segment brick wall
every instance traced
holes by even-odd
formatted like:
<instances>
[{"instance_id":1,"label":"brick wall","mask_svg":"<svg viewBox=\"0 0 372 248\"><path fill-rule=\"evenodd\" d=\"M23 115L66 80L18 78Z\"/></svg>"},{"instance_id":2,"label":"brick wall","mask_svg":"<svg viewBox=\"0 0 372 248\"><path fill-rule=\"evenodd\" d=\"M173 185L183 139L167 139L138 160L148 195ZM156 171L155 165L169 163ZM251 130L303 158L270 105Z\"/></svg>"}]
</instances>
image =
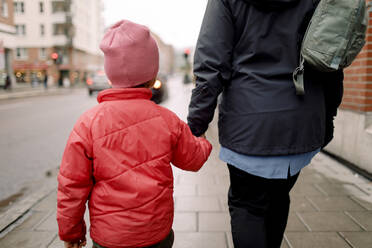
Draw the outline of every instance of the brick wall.
<instances>
[{"instance_id":1,"label":"brick wall","mask_svg":"<svg viewBox=\"0 0 372 248\"><path fill-rule=\"evenodd\" d=\"M372 112L372 13L369 13L369 19L368 31L366 40L366 44L361 52L351 66L344 70L345 74L344 85L344 94L343 101L340 108L350 110L361 112Z\"/></svg>"},{"instance_id":2,"label":"brick wall","mask_svg":"<svg viewBox=\"0 0 372 248\"><path fill-rule=\"evenodd\" d=\"M14 24L14 15L13 4L13 0L6 0L6 1L8 5L8 12L7 17L4 17L1 13L0 16L0 23L13 26ZM0 4L0 11L2 11L2 7Z\"/></svg>"}]
</instances>

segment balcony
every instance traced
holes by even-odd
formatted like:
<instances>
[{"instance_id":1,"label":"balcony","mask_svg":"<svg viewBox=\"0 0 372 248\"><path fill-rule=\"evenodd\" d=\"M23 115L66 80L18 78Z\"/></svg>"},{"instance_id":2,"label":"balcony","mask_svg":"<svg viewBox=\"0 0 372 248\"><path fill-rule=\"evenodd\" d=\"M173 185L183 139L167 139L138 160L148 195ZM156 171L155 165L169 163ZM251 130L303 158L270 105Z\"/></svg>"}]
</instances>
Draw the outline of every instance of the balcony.
<instances>
[{"instance_id":1,"label":"balcony","mask_svg":"<svg viewBox=\"0 0 372 248\"><path fill-rule=\"evenodd\" d=\"M54 23L66 23L66 13L62 12L57 12L55 13L54 13L50 15L51 19L51 22Z\"/></svg>"},{"instance_id":2,"label":"balcony","mask_svg":"<svg viewBox=\"0 0 372 248\"><path fill-rule=\"evenodd\" d=\"M62 34L58 35L54 35L52 38L52 46L66 46L66 45L68 41L66 36Z\"/></svg>"},{"instance_id":3,"label":"balcony","mask_svg":"<svg viewBox=\"0 0 372 248\"><path fill-rule=\"evenodd\" d=\"M59 12L63 13L71 11L70 10L70 3L67 2L69 1L64 1L58 0L60 1L52 1L52 11L53 15L55 13L61 13Z\"/></svg>"}]
</instances>

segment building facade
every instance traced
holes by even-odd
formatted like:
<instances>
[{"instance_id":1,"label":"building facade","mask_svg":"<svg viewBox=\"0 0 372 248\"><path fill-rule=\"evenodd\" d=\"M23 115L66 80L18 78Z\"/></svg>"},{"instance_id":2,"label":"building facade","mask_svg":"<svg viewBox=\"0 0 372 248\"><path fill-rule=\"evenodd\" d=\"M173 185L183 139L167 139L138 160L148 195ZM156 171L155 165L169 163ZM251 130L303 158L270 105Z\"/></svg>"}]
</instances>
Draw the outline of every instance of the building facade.
<instances>
[{"instance_id":1,"label":"building facade","mask_svg":"<svg viewBox=\"0 0 372 248\"><path fill-rule=\"evenodd\" d=\"M345 69L344 90L344 97L335 122L335 135L334 139L326 148L327 151L344 159L356 165L367 172L372 174L372 17L371 8L369 8L369 20L366 44L361 52L351 66ZM372 6L372 1L367 1L368 5Z\"/></svg>"},{"instance_id":2,"label":"building facade","mask_svg":"<svg viewBox=\"0 0 372 248\"><path fill-rule=\"evenodd\" d=\"M175 55L173 46L165 43L157 34L153 33L152 34L152 35L156 41L158 46L159 52L159 74L167 75L171 75L174 71L175 59Z\"/></svg>"},{"instance_id":3,"label":"building facade","mask_svg":"<svg viewBox=\"0 0 372 248\"><path fill-rule=\"evenodd\" d=\"M13 67L15 76L17 83L36 83L44 81L46 74L49 84L61 84L66 80L72 84L84 81L88 74L102 67L103 61L103 56L99 49L99 43L102 37L104 28L104 21L102 15L103 5L102 0L17 0L13 2L16 38L14 44L14 58Z\"/></svg>"},{"instance_id":4,"label":"building facade","mask_svg":"<svg viewBox=\"0 0 372 248\"><path fill-rule=\"evenodd\" d=\"M14 45L15 33L14 17L13 6L13 0L0 0L0 87L5 85L5 79L7 75L13 75L12 65L11 61L12 61Z\"/></svg>"}]
</instances>

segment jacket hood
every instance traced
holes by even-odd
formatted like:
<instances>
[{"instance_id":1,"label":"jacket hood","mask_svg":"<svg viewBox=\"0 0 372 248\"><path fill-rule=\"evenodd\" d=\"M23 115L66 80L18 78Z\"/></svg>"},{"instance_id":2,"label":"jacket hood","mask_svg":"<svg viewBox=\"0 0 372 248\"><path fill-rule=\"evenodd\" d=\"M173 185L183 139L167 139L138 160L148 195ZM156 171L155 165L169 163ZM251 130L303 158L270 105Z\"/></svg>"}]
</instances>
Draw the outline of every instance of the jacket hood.
<instances>
[{"instance_id":1,"label":"jacket hood","mask_svg":"<svg viewBox=\"0 0 372 248\"><path fill-rule=\"evenodd\" d=\"M266 9L280 9L292 6L299 2L299 0L242 0L250 4Z\"/></svg>"}]
</instances>

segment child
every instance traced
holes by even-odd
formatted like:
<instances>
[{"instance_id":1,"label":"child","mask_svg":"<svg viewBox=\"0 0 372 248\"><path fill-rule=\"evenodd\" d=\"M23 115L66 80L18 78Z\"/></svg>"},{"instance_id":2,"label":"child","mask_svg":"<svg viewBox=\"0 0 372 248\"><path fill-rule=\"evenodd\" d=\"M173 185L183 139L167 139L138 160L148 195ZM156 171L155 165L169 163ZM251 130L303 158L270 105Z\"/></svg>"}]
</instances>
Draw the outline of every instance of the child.
<instances>
[{"instance_id":1,"label":"child","mask_svg":"<svg viewBox=\"0 0 372 248\"><path fill-rule=\"evenodd\" d=\"M211 151L211 145L206 139L194 137L186 124L170 111L150 101L151 95L150 89L156 78L159 65L159 56L157 46L147 27L123 20L111 27L105 35L100 46L105 56L105 71L112 84L112 89L102 91L97 97L99 104L82 115L75 125L68 140L63 157L58 178L58 206L57 217L60 237L65 243L65 247L81 247L86 244L85 239L86 227L83 219L86 201L89 199L90 225L90 235L94 242L94 247L116 248L129 247L171 247L173 242L172 224L174 211L173 200L173 176L170 163L184 170L197 171L206 161Z\"/></svg>"}]
</instances>

